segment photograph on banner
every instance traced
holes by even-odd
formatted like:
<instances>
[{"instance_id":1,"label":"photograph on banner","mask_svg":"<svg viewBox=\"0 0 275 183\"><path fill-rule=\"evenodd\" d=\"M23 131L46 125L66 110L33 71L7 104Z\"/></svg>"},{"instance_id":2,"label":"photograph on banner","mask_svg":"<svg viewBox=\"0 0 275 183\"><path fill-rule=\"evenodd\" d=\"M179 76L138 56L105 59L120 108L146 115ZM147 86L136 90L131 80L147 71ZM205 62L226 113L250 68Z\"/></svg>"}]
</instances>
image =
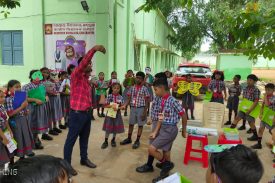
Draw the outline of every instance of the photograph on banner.
<instances>
[{"instance_id":1,"label":"photograph on banner","mask_svg":"<svg viewBox=\"0 0 275 183\"><path fill-rule=\"evenodd\" d=\"M92 47L96 45L96 32L95 34L96 27L96 23L60 23L56 24L45 24L45 53L46 67L51 69L60 71L63 70L67 70L68 65L72 64L76 66L78 65L78 59L84 56ZM95 64L93 67L93 73L95 73Z\"/></svg>"}]
</instances>

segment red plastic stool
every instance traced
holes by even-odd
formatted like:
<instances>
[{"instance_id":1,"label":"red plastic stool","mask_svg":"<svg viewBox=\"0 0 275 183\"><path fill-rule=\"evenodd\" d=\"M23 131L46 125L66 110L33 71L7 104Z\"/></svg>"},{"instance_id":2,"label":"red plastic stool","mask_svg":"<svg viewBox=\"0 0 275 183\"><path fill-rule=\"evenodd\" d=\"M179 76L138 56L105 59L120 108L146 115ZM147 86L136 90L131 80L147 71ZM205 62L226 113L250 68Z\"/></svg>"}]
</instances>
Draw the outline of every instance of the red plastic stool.
<instances>
[{"instance_id":1,"label":"red plastic stool","mask_svg":"<svg viewBox=\"0 0 275 183\"><path fill-rule=\"evenodd\" d=\"M218 143L218 144L222 145L223 144L242 144L242 139L241 138L238 140L227 140L224 134L222 134L219 136Z\"/></svg>"},{"instance_id":2,"label":"red plastic stool","mask_svg":"<svg viewBox=\"0 0 275 183\"><path fill-rule=\"evenodd\" d=\"M184 162L182 162L186 165L188 165L189 160L192 160L197 161L202 163L204 169L208 167L208 152L205 151L204 148L207 144L208 146L208 140L207 136L200 136L188 135L187 139L186 148L184 159ZM196 140L196 141L200 141L202 145L202 149L193 149L192 146L192 142ZM202 155L202 157L200 158L192 156L191 157L191 152L201 153Z\"/></svg>"}]
</instances>

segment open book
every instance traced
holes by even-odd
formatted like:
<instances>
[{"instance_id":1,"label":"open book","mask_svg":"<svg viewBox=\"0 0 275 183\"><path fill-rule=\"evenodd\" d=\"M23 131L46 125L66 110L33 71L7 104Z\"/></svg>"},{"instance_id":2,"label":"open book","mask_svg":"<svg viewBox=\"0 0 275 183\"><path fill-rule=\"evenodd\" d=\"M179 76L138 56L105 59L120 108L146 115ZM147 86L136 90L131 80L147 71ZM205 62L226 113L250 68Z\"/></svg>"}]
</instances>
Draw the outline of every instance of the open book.
<instances>
[{"instance_id":1,"label":"open book","mask_svg":"<svg viewBox=\"0 0 275 183\"><path fill-rule=\"evenodd\" d=\"M9 142L9 144L7 144L7 148L11 154L12 153L17 149L17 142L13 139L15 138L12 138L10 133L7 129L6 131L5 129L4 134L8 140Z\"/></svg>"},{"instance_id":2,"label":"open book","mask_svg":"<svg viewBox=\"0 0 275 183\"><path fill-rule=\"evenodd\" d=\"M108 108L107 112L107 116L112 118L116 118L117 114L117 110L116 112L113 108ZM115 105L115 108L118 109L119 105L120 104L114 103L113 102L109 104L112 106Z\"/></svg>"}]
</instances>

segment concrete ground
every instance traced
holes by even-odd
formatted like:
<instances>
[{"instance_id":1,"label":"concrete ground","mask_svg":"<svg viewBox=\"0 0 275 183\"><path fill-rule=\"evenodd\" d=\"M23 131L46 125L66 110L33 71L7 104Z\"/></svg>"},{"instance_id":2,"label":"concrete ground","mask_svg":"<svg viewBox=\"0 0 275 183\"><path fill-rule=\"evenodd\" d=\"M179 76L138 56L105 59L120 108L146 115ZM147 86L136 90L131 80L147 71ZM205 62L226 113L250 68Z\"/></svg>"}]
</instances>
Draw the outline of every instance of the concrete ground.
<instances>
[{"instance_id":1,"label":"concrete ground","mask_svg":"<svg viewBox=\"0 0 275 183\"><path fill-rule=\"evenodd\" d=\"M146 125L144 131L141 141L141 146L138 150L133 150L130 145L126 146L120 146L119 142L127 136L128 124L128 117L124 118L126 131L125 134L118 135L117 140L118 145L115 149L109 146L106 150L101 150L101 145L104 139L104 132L102 131L103 119L98 118L92 122L92 126L89 144L89 159L99 166L95 169L90 169L80 165L79 145L77 141L75 145L72 160L72 166L79 172L78 176L74 177L74 183L104 183L108 182L117 183L150 183L153 179L159 175L159 171L156 167L154 173L140 174L135 171L136 167L145 163L147 159L148 138L151 127ZM185 145L186 139L182 138L179 132L179 134L172 149L172 160L175 164L175 167L171 173L178 172L185 176L194 183L205 182L205 175L206 169L202 168L201 164L197 162L190 162L188 166L183 164L183 160L185 149ZM47 154L59 157L63 157L63 148L68 130L64 130L62 134L54 138L54 141L49 142L43 141L45 149L34 153L38 154ZM266 183L271 180L275 174L274 168L272 168L272 156L270 150L266 145L263 145L263 149L258 151L258 153L264 165L265 171L261 183ZM196 102L196 112L195 114L198 119L202 117L202 102ZM249 146L254 143L245 141L248 135L244 132L241 132L241 136L244 141L244 144ZM217 137L209 137L209 143L213 144L217 143ZM263 143L270 139L270 135L266 132L263 139ZM136 130L133 137L135 138L136 134Z\"/></svg>"}]
</instances>

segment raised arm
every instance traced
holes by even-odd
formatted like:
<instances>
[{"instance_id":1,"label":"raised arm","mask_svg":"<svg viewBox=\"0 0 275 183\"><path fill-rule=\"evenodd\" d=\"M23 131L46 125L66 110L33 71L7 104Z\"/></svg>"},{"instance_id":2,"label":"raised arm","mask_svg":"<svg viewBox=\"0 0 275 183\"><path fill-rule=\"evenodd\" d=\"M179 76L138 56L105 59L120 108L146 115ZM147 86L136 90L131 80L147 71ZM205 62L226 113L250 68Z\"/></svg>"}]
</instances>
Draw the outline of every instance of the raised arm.
<instances>
[{"instance_id":1,"label":"raised arm","mask_svg":"<svg viewBox=\"0 0 275 183\"><path fill-rule=\"evenodd\" d=\"M102 46L101 45L97 45L95 46L90 50L88 52L84 57L81 62L79 66L76 68L72 74L73 75L80 73L84 73L85 68L90 64L93 57L96 52L99 51L105 54L106 53L106 49Z\"/></svg>"}]
</instances>

